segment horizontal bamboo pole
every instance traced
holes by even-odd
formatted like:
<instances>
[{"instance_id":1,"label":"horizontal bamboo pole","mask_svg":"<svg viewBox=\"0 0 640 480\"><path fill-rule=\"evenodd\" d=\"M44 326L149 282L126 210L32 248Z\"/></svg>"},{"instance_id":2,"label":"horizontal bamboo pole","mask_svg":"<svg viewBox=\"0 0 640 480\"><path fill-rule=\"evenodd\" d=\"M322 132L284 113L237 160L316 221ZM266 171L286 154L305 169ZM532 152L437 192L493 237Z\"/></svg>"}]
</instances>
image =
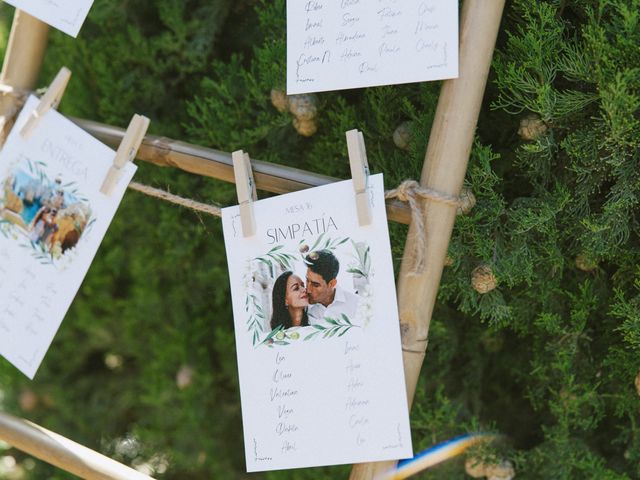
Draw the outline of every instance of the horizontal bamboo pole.
<instances>
[{"instance_id":1,"label":"horizontal bamboo pole","mask_svg":"<svg viewBox=\"0 0 640 480\"><path fill-rule=\"evenodd\" d=\"M138 151L137 159L164 167L173 167L192 173L228 182L235 183L231 154L216 150L163 137L147 135ZM294 168L253 159L251 159L257 189L279 194L292 192L335 182L339 179ZM124 135L124 129L92 121L80 119L71 119L78 125L89 133L109 146L117 148ZM406 224L410 223L411 213L409 208L405 203L395 200L387 200L386 207L389 220Z\"/></svg>"},{"instance_id":2,"label":"horizontal bamboo pole","mask_svg":"<svg viewBox=\"0 0 640 480\"><path fill-rule=\"evenodd\" d=\"M45 429L31 422L0 412L0 439L20 450L75 475L88 480L153 480L152 478L55 433Z\"/></svg>"}]
</instances>

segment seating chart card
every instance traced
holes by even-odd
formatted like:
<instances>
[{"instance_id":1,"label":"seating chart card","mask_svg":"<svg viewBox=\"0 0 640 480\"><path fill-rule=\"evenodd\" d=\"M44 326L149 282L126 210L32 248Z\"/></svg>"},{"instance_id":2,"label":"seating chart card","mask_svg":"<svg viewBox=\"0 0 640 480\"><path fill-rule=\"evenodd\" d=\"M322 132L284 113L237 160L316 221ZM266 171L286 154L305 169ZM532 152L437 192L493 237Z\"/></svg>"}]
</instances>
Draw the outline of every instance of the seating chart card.
<instances>
[{"instance_id":1,"label":"seating chart card","mask_svg":"<svg viewBox=\"0 0 640 480\"><path fill-rule=\"evenodd\" d=\"M247 471L256 471L398 459L413 456L402 359L396 295L384 199L382 174L370 177L370 199L373 216L372 225L359 227L353 185L351 180L258 201L254 205L257 231L253 237L243 237L238 206L223 209L222 218L230 274L241 396Z\"/></svg>"},{"instance_id":2,"label":"seating chart card","mask_svg":"<svg viewBox=\"0 0 640 480\"><path fill-rule=\"evenodd\" d=\"M28 100L0 154L0 354L29 377L33 378L83 279L87 272L136 168L131 162L125 166L123 175L110 197L99 191L116 153L54 110L47 111L27 141L21 136L20 130L39 101L33 95Z\"/></svg>"},{"instance_id":3,"label":"seating chart card","mask_svg":"<svg viewBox=\"0 0 640 480\"><path fill-rule=\"evenodd\" d=\"M454 78L458 76L458 0L287 0L287 94L294 94Z\"/></svg>"},{"instance_id":4,"label":"seating chart card","mask_svg":"<svg viewBox=\"0 0 640 480\"><path fill-rule=\"evenodd\" d=\"M73 37L77 37L81 27L84 22L93 3L94 0L4 0L9 4L64 32Z\"/></svg>"}]
</instances>

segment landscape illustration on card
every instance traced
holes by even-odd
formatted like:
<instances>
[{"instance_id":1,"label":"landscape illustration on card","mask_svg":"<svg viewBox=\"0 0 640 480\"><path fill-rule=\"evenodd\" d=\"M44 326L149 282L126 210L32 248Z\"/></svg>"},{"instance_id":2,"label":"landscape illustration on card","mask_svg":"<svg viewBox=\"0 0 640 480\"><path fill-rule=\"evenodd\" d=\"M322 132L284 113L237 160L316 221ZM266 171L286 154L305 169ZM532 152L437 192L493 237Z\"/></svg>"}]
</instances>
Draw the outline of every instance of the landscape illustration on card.
<instances>
[{"instance_id":1,"label":"landscape illustration on card","mask_svg":"<svg viewBox=\"0 0 640 480\"><path fill-rule=\"evenodd\" d=\"M76 248L82 237L88 233L95 221L89 201L79 190L76 181L64 181L62 174L52 178L47 172L47 164L40 160L35 160L21 154L19 160L4 178L0 195L0 233L6 238L12 239L28 251L39 263L62 267L68 265L75 253Z\"/></svg>"}]
</instances>

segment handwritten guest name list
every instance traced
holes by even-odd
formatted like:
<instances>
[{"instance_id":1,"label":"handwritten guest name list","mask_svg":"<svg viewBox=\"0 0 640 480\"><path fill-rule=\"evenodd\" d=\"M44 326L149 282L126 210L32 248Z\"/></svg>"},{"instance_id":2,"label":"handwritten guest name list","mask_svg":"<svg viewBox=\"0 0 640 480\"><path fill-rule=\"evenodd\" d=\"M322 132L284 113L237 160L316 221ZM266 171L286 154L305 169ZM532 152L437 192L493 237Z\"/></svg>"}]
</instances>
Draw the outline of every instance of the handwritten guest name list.
<instances>
[{"instance_id":1,"label":"handwritten guest name list","mask_svg":"<svg viewBox=\"0 0 640 480\"><path fill-rule=\"evenodd\" d=\"M351 436L357 447L364 446L367 442L367 437L371 428L367 428L370 422L369 417L370 404L372 400L368 397L362 395L367 391L365 383L361 377L361 373L364 359L360 353L360 345L346 341L344 347L345 370L346 378L346 393L345 408L346 418L344 419L351 432Z\"/></svg>"},{"instance_id":2,"label":"handwritten guest name list","mask_svg":"<svg viewBox=\"0 0 640 480\"><path fill-rule=\"evenodd\" d=\"M45 113L28 140L18 133L39 102L36 97L30 96L0 154L0 354L29 377L33 378L49 347L88 270L136 168L130 162L124 169L123 176L111 196L104 195L99 190L116 153L95 139L54 110Z\"/></svg>"},{"instance_id":3,"label":"handwritten guest name list","mask_svg":"<svg viewBox=\"0 0 640 480\"><path fill-rule=\"evenodd\" d=\"M458 77L458 2L454 0L287 0L287 93L292 94L424 81Z\"/></svg>"},{"instance_id":4,"label":"handwritten guest name list","mask_svg":"<svg viewBox=\"0 0 640 480\"><path fill-rule=\"evenodd\" d=\"M392 392L393 402L378 392L384 384L379 378L380 370L371 366L371 348L365 335L354 335L348 340L341 340L324 347L323 361L303 362L300 358L306 354L300 350L269 351L260 366L252 368L254 372L268 374L268 381L261 385L259 379L255 379L250 397L253 408L263 405L253 413L244 401L245 429L252 431L247 447L248 471L254 471L350 462L378 458L399 458L405 455L411 443L403 442L403 436L408 439L408 430L404 417L397 417L397 421L390 421L392 404L402 404L405 398L402 390ZM313 345L305 346L313 351ZM334 447L339 453L331 452Z\"/></svg>"},{"instance_id":5,"label":"handwritten guest name list","mask_svg":"<svg viewBox=\"0 0 640 480\"><path fill-rule=\"evenodd\" d=\"M19 9L23 10L31 15L48 24L64 32L73 37L77 37L81 27L94 1L91 0L4 0L8 3Z\"/></svg>"}]
</instances>

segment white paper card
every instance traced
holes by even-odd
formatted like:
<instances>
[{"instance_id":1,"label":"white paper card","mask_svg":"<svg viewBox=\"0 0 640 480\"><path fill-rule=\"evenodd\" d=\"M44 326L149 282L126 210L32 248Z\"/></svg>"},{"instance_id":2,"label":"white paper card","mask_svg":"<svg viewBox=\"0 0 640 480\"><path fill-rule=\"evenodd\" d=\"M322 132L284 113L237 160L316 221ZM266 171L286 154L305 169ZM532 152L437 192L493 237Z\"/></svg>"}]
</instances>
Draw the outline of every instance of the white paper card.
<instances>
[{"instance_id":1,"label":"white paper card","mask_svg":"<svg viewBox=\"0 0 640 480\"><path fill-rule=\"evenodd\" d=\"M243 237L238 206L223 209L222 218L230 275L238 361L247 471L256 471L398 459L413 456L402 359L396 296L384 200L382 174L370 177L370 197L373 214L373 223L365 228L358 225L353 184L351 180L263 200L254 203L257 232L253 237ZM293 326L297 320L309 326Z\"/></svg>"},{"instance_id":2,"label":"white paper card","mask_svg":"<svg viewBox=\"0 0 640 480\"><path fill-rule=\"evenodd\" d=\"M73 37L77 37L81 27L84 22L93 3L93 0L4 0L15 7L22 10L44 22L64 32Z\"/></svg>"},{"instance_id":3,"label":"white paper card","mask_svg":"<svg viewBox=\"0 0 640 480\"><path fill-rule=\"evenodd\" d=\"M37 97L30 96L0 154L0 354L29 377L33 378L87 272L136 168L130 161L123 170L123 175L111 196L104 195L99 190L115 156L114 152L54 110L48 111L40 120L27 141L18 133L38 103Z\"/></svg>"},{"instance_id":4,"label":"white paper card","mask_svg":"<svg viewBox=\"0 0 640 480\"><path fill-rule=\"evenodd\" d=\"M294 94L455 78L458 74L458 0L287 0L287 94Z\"/></svg>"}]
</instances>

